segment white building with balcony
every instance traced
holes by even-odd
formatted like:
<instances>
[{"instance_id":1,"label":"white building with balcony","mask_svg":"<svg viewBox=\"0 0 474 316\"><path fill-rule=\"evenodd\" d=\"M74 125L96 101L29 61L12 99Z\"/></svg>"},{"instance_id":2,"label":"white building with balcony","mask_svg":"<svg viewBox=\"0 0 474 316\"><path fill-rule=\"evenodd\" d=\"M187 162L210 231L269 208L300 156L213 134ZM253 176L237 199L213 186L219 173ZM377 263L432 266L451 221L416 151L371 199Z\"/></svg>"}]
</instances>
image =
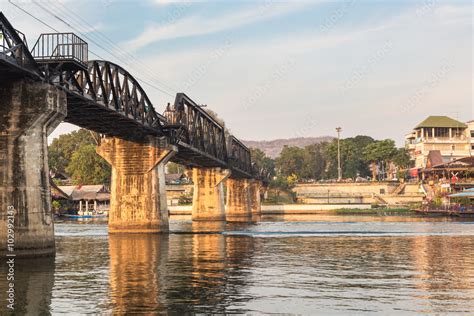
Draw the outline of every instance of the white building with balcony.
<instances>
[{"instance_id":1,"label":"white building with balcony","mask_svg":"<svg viewBox=\"0 0 474 316\"><path fill-rule=\"evenodd\" d=\"M416 126L412 132L406 135L406 147L410 153L411 157L415 162L415 167L420 168L426 168L429 164L428 157L431 151L433 153L429 156L441 156L443 162L448 162L460 158L470 156L474 153L474 121L470 121L466 124L446 116L430 116Z\"/></svg>"},{"instance_id":2,"label":"white building with balcony","mask_svg":"<svg viewBox=\"0 0 474 316\"><path fill-rule=\"evenodd\" d=\"M465 123L468 125L470 140L470 147L471 155L473 155L474 153L474 120L472 120Z\"/></svg>"}]
</instances>

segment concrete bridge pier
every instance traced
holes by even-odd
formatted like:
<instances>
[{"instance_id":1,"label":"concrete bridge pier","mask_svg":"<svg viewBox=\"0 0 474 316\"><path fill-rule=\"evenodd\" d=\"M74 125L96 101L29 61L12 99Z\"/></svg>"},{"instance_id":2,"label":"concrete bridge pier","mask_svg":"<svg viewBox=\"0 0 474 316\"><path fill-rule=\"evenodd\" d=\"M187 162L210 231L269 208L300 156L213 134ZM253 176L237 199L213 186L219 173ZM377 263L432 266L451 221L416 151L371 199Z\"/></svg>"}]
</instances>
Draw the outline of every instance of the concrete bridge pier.
<instances>
[{"instance_id":1,"label":"concrete bridge pier","mask_svg":"<svg viewBox=\"0 0 474 316\"><path fill-rule=\"evenodd\" d=\"M176 148L172 146L162 146L159 139L155 137L149 137L145 143L137 143L113 137L101 139L101 143L97 148L97 153L103 157L112 167L111 200L109 215L109 233L154 233L167 232L169 228L165 181L165 165L176 152Z\"/></svg>"},{"instance_id":2,"label":"concrete bridge pier","mask_svg":"<svg viewBox=\"0 0 474 316\"><path fill-rule=\"evenodd\" d=\"M55 250L53 218L51 207L51 198L49 177L47 137L66 116L67 108L67 101L65 93L52 85L44 83L33 83L26 80L12 81L0 86L0 242L0 254L13 253L19 256L37 256L54 254Z\"/></svg>"},{"instance_id":3,"label":"concrete bridge pier","mask_svg":"<svg viewBox=\"0 0 474 316\"><path fill-rule=\"evenodd\" d=\"M251 213L250 194L249 190L250 186L250 179L229 179L226 181L227 189L226 212L226 221L247 221L251 219Z\"/></svg>"},{"instance_id":4,"label":"concrete bridge pier","mask_svg":"<svg viewBox=\"0 0 474 316\"><path fill-rule=\"evenodd\" d=\"M250 196L250 203L251 213L254 215L260 215L261 213L261 189L263 186L263 182L260 180L250 180L249 192Z\"/></svg>"},{"instance_id":5,"label":"concrete bridge pier","mask_svg":"<svg viewBox=\"0 0 474 316\"><path fill-rule=\"evenodd\" d=\"M217 168L193 168L192 173L192 179L194 184L192 218L193 220L216 221L224 221L225 219L224 190L223 183L231 174L230 170Z\"/></svg>"}]
</instances>

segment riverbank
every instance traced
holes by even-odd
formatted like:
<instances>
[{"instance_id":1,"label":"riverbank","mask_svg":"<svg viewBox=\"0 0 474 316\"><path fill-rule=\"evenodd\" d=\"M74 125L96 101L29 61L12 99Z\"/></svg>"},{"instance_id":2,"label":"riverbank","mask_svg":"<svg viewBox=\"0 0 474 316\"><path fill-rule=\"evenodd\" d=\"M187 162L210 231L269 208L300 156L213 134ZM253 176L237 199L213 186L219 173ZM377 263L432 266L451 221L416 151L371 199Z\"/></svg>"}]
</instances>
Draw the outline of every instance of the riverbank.
<instances>
[{"instance_id":1,"label":"riverbank","mask_svg":"<svg viewBox=\"0 0 474 316\"><path fill-rule=\"evenodd\" d=\"M387 214L392 215L396 214L413 215L417 213L407 208L382 208L372 209L371 205L365 204L283 204L281 205L262 205L261 210L261 215L283 215L314 214L312 215L321 214L327 215L330 214L341 214L339 215L350 214L370 215L377 214ZM181 206L168 206L170 215L192 215L192 205L183 205Z\"/></svg>"}]
</instances>

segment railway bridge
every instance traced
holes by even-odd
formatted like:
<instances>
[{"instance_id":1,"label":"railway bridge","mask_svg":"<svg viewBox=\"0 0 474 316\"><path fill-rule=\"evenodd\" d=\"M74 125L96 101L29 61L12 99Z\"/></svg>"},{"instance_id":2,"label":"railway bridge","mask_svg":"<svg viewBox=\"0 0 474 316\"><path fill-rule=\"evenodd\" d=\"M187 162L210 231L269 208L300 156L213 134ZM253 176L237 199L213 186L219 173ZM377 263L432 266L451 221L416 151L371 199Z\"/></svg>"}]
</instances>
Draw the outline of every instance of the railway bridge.
<instances>
[{"instance_id":1,"label":"railway bridge","mask_svg":"<svg viewBox=\"0 0 474 316\"><path fill-rule=\"evenodd\" d=\"M103 60L88 61L88 44L73 33L50 33L41 35L30 49L24 35L13 27L0 11L0 241L0 252L8 250L4 241L13 235L16 254L40 255L54 252L53 214L51 210L47 144L47 136L63 121L97 132L100 136L97 151L112 167L111 194L111 207L109 215L109 233L156 233L168 231L168 215L164 175L166 163L171 160L192 169L194 187L192 220L248 220L252 214L260 212L260 190L262 183L257 171L253 169L249 149L235 137L228 134L222 124L183 93L177 93L174 104L169 104L159 113L135 77L119 65ZM226 199L224 195L224 183L226 187Z\"/></svg>"}]
</instances>

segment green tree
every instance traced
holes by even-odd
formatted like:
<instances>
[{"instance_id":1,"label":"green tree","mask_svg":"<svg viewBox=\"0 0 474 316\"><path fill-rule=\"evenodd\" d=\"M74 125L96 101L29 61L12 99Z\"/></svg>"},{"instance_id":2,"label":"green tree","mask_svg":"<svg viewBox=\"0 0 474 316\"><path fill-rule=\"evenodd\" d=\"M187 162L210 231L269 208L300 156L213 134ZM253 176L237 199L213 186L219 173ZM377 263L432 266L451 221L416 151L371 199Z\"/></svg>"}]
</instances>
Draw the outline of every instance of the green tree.
<instances>
[{"instance_id":1,"label":"green tree","mask_svg":"<svg viewBox=\"0 0 474 316\"><path fill-rule=\"evenodd\" d=\"M378 151L378 147L377 143L372 143L365 147L364 154L366 162L370 164L371 165L372 177L372 181L375 181L377 177L377 171L376 166L379 160L380 160L380 156Z\"/></svg>"},{"instance_id":2,"label":"green tree","mask_svg":"<svg viewBox=\"0 0 474 316\"><path fill-rule=\"evenodd\" d=\"M83 129L79 129L81 130L71 132L71 133L61 135L57 138L54 139L48 149L49 167L53 172L62 173L66 173L66 169L70 162L72 156L74 152L78 150L82 145L91 144L89 145L95 144L95 141L91 134L89 130Z\"/></svg>"},{"instance_id":3,"label":"green tree","mask_svg":"<svg viewBox=\"0 0 474 316\"><path fill-rule=\"evenodd\" d=\"M57 213L61 207L61 202L57 200L53 200L51 204L51 208L53 209L55 213Z\"/></svg>"},{"instance_id":4,"label":"green tree","mask_svg":"<svg viewBox=\"0 0 474 316\"><path fill-rule=\"evenodd\" d=\"M358 175L365 176L367 172L367 169L361 147L363 148L359 141L354 138L348 138L340 140L341 166L344 178L353 178ZM337 140L333 140L327 147L327 152L328 176L331 178L337 178L337 146L338 148Z\"/></svg>"},{"instance_id":5,"label":"green tree","mask_svg":"<svg viewBox=\"0 0 474 316\"><path fill-rule=\"evenodd\" d=\"M279 175L280 174L285 178L293 174L294 174L300 178L302 174L304 162L304 149L298 147L294 147L284 146L279 156L275 161L275 166Z\"/></svg>"},{"instance_id":6,"label":"green tree","mask_svg":"<svg viewBox=\"0 0 474 316\"><path fill-rule=\"evenodd\" d=\"M372 165L372 178L375 182L376 176L376 170L375 165L380 165L384 169L386 169L388 165L394 158L397 153L397 149L393 140L389 139L377 141L366 146L364 153L365 158L366 162L373 164Z\"/></svg>"},{"instance_id":7,"label":"green tree","mask_svg":"<svg viewBox=\"0 0 474 316\"><path fill-rule=\"evenodd\" d=\"M323 143L318 143L307 146L304 149L303 160L303 164L300 177L307 179L322 179L326 177L327 157L326 149L327 150L328 143L322 142Z\"/></svg>"},{"instance_id":8,"label":"green tree","mask_svg":"<svg viewBox=\"0 0 474 316\"><path fill-rule=\"evenodd\" d=\"M406 169L412 167L412 163L410 155L406 148L399 148L393 158L393 162L398 166L401 168Z\"/></svg>"},{"instance_id":9,"label":"green tree","mask_svg":"<svg viewBox=\"0 0 474 316\"><path fill-rule=\"evenodd\" d=\"M275 164L274 160L267 156L266 155L263 151L257 148L250 148L251 159L255 169L260 173L263 172L264 176L270 179L275 175Z\"/></svg>"},{"instance_id":10,"label":"green tree","mask_svg":"<svg viewBox=\"0 0 474 316\"><path fill-rule=\"evenodd\" d=\"M366 147L370 144L375 142L375 141L372 137L363 135L358 135L352 139L356 149L357 165L357 173L362 177L366 177L370 175L370 171L369 166L366 161L364 157L364 151Z\"/></svg>"},{"instance_id":11,"label":"green tree","mask_svg":"<svg viewBox=\"0 0 474 316\"><path fill-rule=\"evenodd\" d=\"M408 169L414 166L414 161L412 161L409 153L407 149L405 148L398 148L397 152L393 158L393 162L399 167L399 169L397 173L397 177L400 179L405 179L408 174Z\"/></svg>"},{"instance_id":12,"label":"green tree","mask_svg":"<svg viewBox=\"0 0 474 316\"><path fill-rule=\"evenodd\" d=\"M65 171L71 176L74 183L77 184L101 184L110 182L111 168L105 160L96 153L96 146L92 144L82 144L72 155L71 159Z\"/></svg>"},{"instance_id":13,"label":"green tree","mask_svg":"<svg viewBox=\"0 0 474 316\"><path fill-rule=\"evenodd\" d=\"M362 152L365 147L370 144L375 142L375 141L372 137L364 135L359 135L353 138L348 138L351 139L361 152Z\"/></svg>"},{"instance_id":14,"label":"green tree","mask_svg":"<svg viewBox=\"0 0 474 316\"><path fill-rule=\"evenodd\" d=\"M269 186L271 189L275 189L278 191L290 192L291 190L294 186L295 182L297 179L295 175L286 177L280 174L276 176L270 181Z\"/></svg>"}]
</instances>

